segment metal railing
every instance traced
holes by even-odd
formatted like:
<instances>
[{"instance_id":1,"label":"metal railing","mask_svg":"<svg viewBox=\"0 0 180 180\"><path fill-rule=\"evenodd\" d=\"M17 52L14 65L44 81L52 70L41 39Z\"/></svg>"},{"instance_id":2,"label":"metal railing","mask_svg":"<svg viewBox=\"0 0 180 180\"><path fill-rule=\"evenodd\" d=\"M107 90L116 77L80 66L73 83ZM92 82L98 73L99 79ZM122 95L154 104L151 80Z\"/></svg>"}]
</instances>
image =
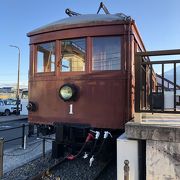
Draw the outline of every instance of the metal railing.
<instances>
[{"instance_id":1,"label":"metal railing","mask_svg":"<svg viewBox=\"0 0 180 180\"><path fill-rule=\"evenodd\" d=\"M12 127L13 128L0 129L0 132L13 130L18 129L20 129L21 127L22 131L22 136L17 137L10 139L6 139L8 140L4 139L4 143L6 143L14 141L20 139L22 139L22 148L26 149L25 148L26 144L25 146L26 142L26 137L25 128L30 126L28 125L30 124L25 125L25 124L20 125L22 126Z\"/></svg>"},{"instance_id":2,"label":"metal railing","mask_svg":"<svg viewBox=\"0 0 180 180\"><path fill-rule=\"evenodd\" d=\"M180 64L180 60L168 60L154 61L150 61L150 56L179 55L180 55L180 49L176 50L155 51L143 52L138 52L136 53L135 64L135 111L138 112L150 112L155 113L153 112L168 113L180 113L180 112L179 108L177 111L177 104L176 100L177 96L177 90L179 90L179 84L177 84L177 71L176 73L177 64L179 65ZM171 108L166 108L165 105L165 92L166 92L168 88L172 95L173 104ZM169 65L170 63L173 67L173 69L174 75L173 73L172 81L165 78L165 65ZM161 66L161 75L156 75L155 71L154 70L153 65L157 65ZM166 86L165 84L171 85L171 88L167 87ZM161 81L161 83L158 82L158 77Z\"/></svg>"},{"instance_id":3,"label":"metal railing","mask_svg":"<svg viewBox=\"0 0 180 180\"><path fill-rule=\"evenodd\" d=\"M28 124L22 124L21 126L13 127L12 128L0 129L0 132L4 132L17 129L21 129L21 132L22 136L15 137L10 139L4 139L2 136L0 139L0 178L4 177L3 176L3 157L4 155L9 156L20 156L26 154L30 152L32 152L32 148L30 151L19 154L14 155L10 154L8 154L4 153L4 144L7 143L20 139L22 140L21 146L25 151L26 147L27 140L26 137L27 139L26 127L30 128L29 127L32 125ZM42 154L43 158L45 158L46 148L46 139L54 140L51 138L41 137L40 138L39 133L37 130L37 133L33 133L33 135L37 135L38 139L39 138L43 140L36 146L33 148L35 149L42 144ZM28 129L28 134L30 133L30 129Z\"/></svg>"},{"instance_id":4,"label":"metal railing","mask_svg":"<svg viewBox=\"0 0 180 180\"><path fill-rule=\"evenodd\" d=\"M28 123L28 125L22 124L21 126L13 127L12 128L0 129L0 132L5 132L17 129L21 129L20 128L22 129L22 136L19 136L11 139L7 139L7 140L2 137L0 139L0 178L3 177L3 162L4 148L4 144L7 143L20 139L22 139L22 148L25 149L26 149L26 137L25 128L30 126L29 125Z\"/></svg>"}]
</instances>

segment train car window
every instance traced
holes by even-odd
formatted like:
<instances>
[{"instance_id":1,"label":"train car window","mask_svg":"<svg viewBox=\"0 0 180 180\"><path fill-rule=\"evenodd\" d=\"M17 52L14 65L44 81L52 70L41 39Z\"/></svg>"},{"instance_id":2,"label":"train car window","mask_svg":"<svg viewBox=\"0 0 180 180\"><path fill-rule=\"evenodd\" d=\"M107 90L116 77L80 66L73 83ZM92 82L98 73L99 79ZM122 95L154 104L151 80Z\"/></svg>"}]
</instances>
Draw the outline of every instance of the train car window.
<instances>
[{"instance_id":1,"label":"train car window","mask_svg":"<svg viewBox=\"0 0 180 180\"><path fill-rule=\"evenodd\" d=\"M54 72L55 70L55 42L50 42L48 43L42 43L37 45L37 72Z\"/></svg>"},{"instance_id":2,"label":"train car window","mask_svg":"<svg viewBox=\"0 0 180 180\"><path fill-rule=\"evenodd\" d=\"M92 70L96 71L97 70L102 70L100 71L107 70L120 70L121 68L121 41L120 37L115 36L117 37L111 36L113 37L94 37L93 40L93 44L92 63Z\"/></svg>"},{"instance_id":3,"label":"train car window","mask_svg":"<svg viewBox=\"0 0 180 180\"><path fill-rule=\"evenodd\" d=\"M75 72L81 71L85 71L85 67L86 49L86 39L84 38L80 38L82 39L78 39L62 40L61 43L61 69L60 67L61 72L68 72L77 71Z\"/></svg>"}]
</instances>

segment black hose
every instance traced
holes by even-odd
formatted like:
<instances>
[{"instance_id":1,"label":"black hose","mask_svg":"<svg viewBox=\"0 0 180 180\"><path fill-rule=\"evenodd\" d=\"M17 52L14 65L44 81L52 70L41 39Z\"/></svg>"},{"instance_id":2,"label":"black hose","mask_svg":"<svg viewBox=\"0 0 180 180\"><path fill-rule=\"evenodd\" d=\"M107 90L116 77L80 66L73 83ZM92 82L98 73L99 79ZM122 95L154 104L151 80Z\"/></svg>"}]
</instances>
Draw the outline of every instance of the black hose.
<instances>
[{"instance_id":1,"label":"black hose","mask_svg":"<svg viewBox=\"0 0 180 180\"><path fill-rule=\"evenodd\" d=\"M97 143L97 139L96 138L92 149L90 153L90 155L92 155L96 147Z\"/></svg>"},{"instance_id":2,"label":"black hose","mask_svg":"<svg viewBox=\"0 0 180 180\"><path fill-rule=\"evenodd\" d=\"M103 139L103 141L98 151L94 156L95 157L97 157L101 151L103 147L106 140L106 139L107 138Z\"/></svg>"}]
</instances>

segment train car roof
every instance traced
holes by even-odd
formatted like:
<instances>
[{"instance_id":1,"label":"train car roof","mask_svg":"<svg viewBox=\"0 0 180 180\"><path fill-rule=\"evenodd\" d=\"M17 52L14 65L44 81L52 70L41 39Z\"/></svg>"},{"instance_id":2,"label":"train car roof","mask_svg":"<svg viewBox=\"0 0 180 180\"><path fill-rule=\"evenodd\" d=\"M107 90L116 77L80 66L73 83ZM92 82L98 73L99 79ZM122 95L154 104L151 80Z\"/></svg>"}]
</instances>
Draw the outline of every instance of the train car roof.
<instances>
[{"instance_id":1,"label":"train car roof","mask_svg":"<svg viewBox=\"0 0 180 180\"><path fill-rule=\"evenodd\" d=\"M130 16L126 16L126 15L122 13L119 13L115 14L89 14L83 15L73 16L59 20L54 22L38 28L28 33L27 35L30 36L47 32L54 31L58 30L63 29L69 28L74 26L75 27L88 26L92 26L97 24L110 23L117 23L128 22L132 20Z\"/></svg>"}]
</instances>

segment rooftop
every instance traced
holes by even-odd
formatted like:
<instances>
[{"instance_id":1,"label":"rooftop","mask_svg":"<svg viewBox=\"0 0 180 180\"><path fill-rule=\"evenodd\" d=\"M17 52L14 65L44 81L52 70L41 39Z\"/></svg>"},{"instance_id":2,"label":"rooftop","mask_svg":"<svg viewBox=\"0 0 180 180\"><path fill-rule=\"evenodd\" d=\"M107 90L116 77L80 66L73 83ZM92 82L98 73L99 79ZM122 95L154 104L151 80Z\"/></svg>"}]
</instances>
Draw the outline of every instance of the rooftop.
<instances>
[{"instance_id":1,"label":"rooftop","mask_svg":"<svg viewBox=\"0 0 180 180\"><path fill-rule=\"evenodd\" d=\"M111 22L109 23L118 22L126 22L131 21L131 17L126 15L122 13L118 13L116 14L89 14L73 16L59 20L41 27L38 28L32 31L27 34L29 36L41 33L52 31L60 29L63 29L73 25L82 25L80 26L89 25L93 25L98 23Z\"/></svg>"}]
</instances>

